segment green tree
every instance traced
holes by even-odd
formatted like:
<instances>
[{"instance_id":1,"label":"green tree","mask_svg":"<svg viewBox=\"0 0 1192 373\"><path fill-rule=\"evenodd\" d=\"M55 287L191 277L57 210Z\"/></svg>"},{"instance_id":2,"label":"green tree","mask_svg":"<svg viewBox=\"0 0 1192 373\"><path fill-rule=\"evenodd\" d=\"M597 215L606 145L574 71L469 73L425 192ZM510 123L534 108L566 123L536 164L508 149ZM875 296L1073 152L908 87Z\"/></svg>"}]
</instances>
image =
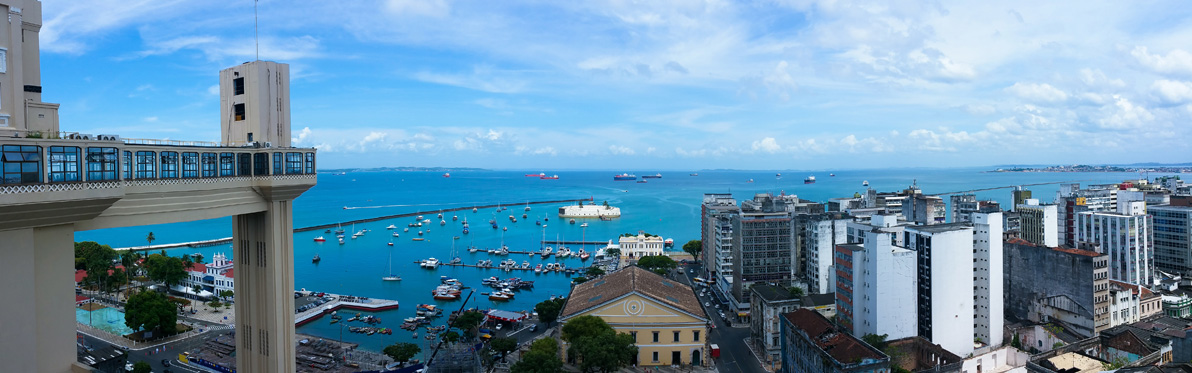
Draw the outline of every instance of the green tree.
<instances>
[{"instance_id":1,"label":"green tree","mask_svg":"<svg viewBox=\"0 0 1192 373\"><path fill-rule=\"evenodd\" d=\"M457 342L461 339L460 334L454 331L448 331L443 333L441 337L444 342L452 343Z\"/></svg>"},{"instance_id":2,"label":"green tree","mask_svg":"<svg viewBox=\"0 0 1192 373\"><path fill-rule=\"evenodd\" d=\"M493 350L499 352L502 360L503 362L505 357L509 352L516 350L518 346L517 340L512 338L495 338L490 341L490 346Z\"/></svg>"},{"instance_id":3,"label":"green tree","mask_svg":"<svg viewBox=\"0 0 1192 373\"><path fill-rule=\"evenodd\" d=\"M605 209L609 209L610 208L609 204L606 199L604 202L603 200L603 206Z\"/></svg>"},{"instance_id":4,"label":"green tree","mask_svg":"<svg viewBox=\"0 0 1192 373\"><path fill-rule=\"evenodd\" d=\"M150 279L163 283L169 288L182 282L188 275L180 258L157 254L151 254L146 261L146 267Z\"/></svg>"},{"instance_id":5,"label":"green tree","mask_svg":"<svg viewBox=\"0 0 1192 373\"><path fill-rule=\"evenodd\" d=\"M586 336L593 336L598 335L604 332L614 330L602 319L595 316L586 315L573 318L563 325L562 330L562 340L575 343L578 338Z\"/></svg>"},{"instance_id":6,"label":"green tree","mask_svg":"<svg viewBox=\"0 0 1192 373\"><path fill-rule=\"evenodd\" d=\"M213 300L205 304L211 308L218 313L218 309L224 304L217 300Z\"/></svg>"},{"instance_id":7,"label":"green tree","mask_svg":"<svg viewBox=\"0 0 1192 373\"><path fill-rule=\"evenodd\" d=\"M801 288L796 286L792 286L788 288L788 289L791 294L797 297L802 297L805 293L805 291Z\"/></svg>"},{"instance_id":8,"label":"green tree","mask_svg":"<svg viewBox=\"0 0 1192 373\"><path fill-rule=\"evenodd\" d=\"M117 259L118 255L115 250L106 245L101 245L93 241L75 242L76 263L81 261L83 269L87 271L87 276L84 280L84 283L97 289L104 292L108 291L113 280L111 271L113 270L114 266L113 262Z\"/></svg>"},{"instance_id":9,"label":"green tree","mask_svg":"<svg viewBox=\"0 0 1192 373\"><path fill-rule=\"evenodd\" d=\"M664 255L660 255L656 256L645 256L640 258L637 263L637 266L660 274L664 275L669 271L677 268L678 263L669 257Z\"/></svg>"},{"instance_id":10,"label":"green tree","mask_svg":"<svg viewBox=\"0 0 1192 373\"><path fill-rule=\"evenodd\" d=\"M605 254L606 257L613 258L619 258L621 254L621 250L616 248L611 248L613 249L606 249Z\"/></svg>"},{"instance_id":11,"label":"green tree","mask_svg":"<svg viewBox=\"0 0 1192 373\"><path fill-rule=\"evenodd\" d=\"M682 246L682 250L692 255L697 264L703 249L701 240L691 240Z\"/></svg>"},{"instance_id":12,"label":"green tree","mask_svg":"<svg viewBox=\"0 0 1192 373\"><path fill-rule=\"evenodd\" d=\"M595 266L590 266L585 272L585 274L589 277L596 277L601 276L605 274L605 271L599 267Z\"/></svg>"},{"instance_id":13,"label":"green tree","mask_svg":"<svg viewBox=\"0 0 1192 373\"><path fill-rule=\"evenodd\" d=\"M572 281L575 284L580 284L585 282L588 281L588 278L581 276L577 276L579 277L574 277Z\"/></svg>"},{"instance_id":14,"label":"green tree","mask_svg":"<svg viewBox=\"0 0 1192 373\"><path fill-rule=\"evenodd\" d=\"M1015 333L1012 338L1011 345L1013 347L1021 350L1022 348L1021 342L1018 333Z\"/></svg>"},{"instance_id":15,"label":"green tree","mask_svg":"<svg viewBox=\"0 0 1192 373\"><path fill-rule=\"evenodd\" d=\"M419 346L411 343L399 342L384 348L382 352L391 358L396 362L403 364L413 358L418 353L421 351Z\"/></svg>"},{"instance_id":16,"label":"green tree","mask_svg":"<svg viewBox=\"0 0 1192 373\"><path fill-rule=\"evenodd\" d=\"M555 299L549 299L537 304L534 309L538 314L539 320L546 323L548 328L556 321L557 321L563 309L566 300L559 298Z\"/></svg>"},{"instance_id":17,"label":"green tree","mask_svg":"<svg viewBox=\"0 0 1192 373\"><path fill-rule=\"evenodd\" d=\"M151 373L153 367L148 363L143 361L139 361L133 364L133 368L132 373Z\"/></svg>"},{"instance_id":18,"label":"green tree","mask_svg":"<svg viewBox=\"0 0 1192 373\"><path fill-rule=\"evenodd\" d=\"M594 336L584 336L575 341L571 349L580 360L580 370L586 372L615 372L630 364L638 352L638 348L635 344L632 336L625 333L617 333L611 329Z\"/></svg>"},{"instance_id":19,"label":"green tree","mask_svg":"<svg viewBox=\"0 0 1192 373\"><path fill-rule=\"evenodd\" d=\"M134 330L163 330L172 333L176 331L177 315L175 305L164 296L156 291L142 291L129 298L125 308L125 325Z\"/></svg>"},{"instance_id":20,"label":"green tree","mask_svg":"<svg viewBox=\"0 0 1192 373\"><path fill-rule=\"evenodd\" d=\"M223 290L219 292L219 296L226 300L230 298L234 297L234 291L232 290Z\"/></svg>"},{"instance_id":21,"label":"green tree","mask_svg":"<svg viewBox=\"0 0 1192 373\"><path fill-rule=\"evenodd\" d=\"M475 311L466 311L458 316L452 324L452 326L464 331L464 335L468 337L469 340L475 337L476 335L474 331L484 319L484 315L482 313Z\"/></svg>"},{"instance_id":22,"label":"green tree","mask_svg":"<svg viewBox=\"0 0 1192 373\"><path fill-rule=\"evenodd\" d=\"M147 245L146 249L147 251L150 247L151 249L152 242L156 240L154 233L150 231L146 237L147 243L148 241L148 247Z\"/></svg>"},{"instance_id":23,"label":"green tree","mask_svg":"<svg viewBox=\"0 0 1192 373\"><path fill-rule=\"evenodd\" d=\"M873 334L866 334L861 337L862 341L879 350L885 350L887 345L887 341L888 335L886 334L879 335Z\"/></svg>"},{"instance_id":24,"label":"green tree","mask_svg":"<svg viewBox=\"0 0 1192 373\"><path fill-rule=\"evenodd\" d=\"M552 373L562 371L563 363L559 356L559 346L557 341L552 338L541 338L532 343L529 351L522 355L520 360L511 367L511 373Z\"/></svg>"}]
</instances>

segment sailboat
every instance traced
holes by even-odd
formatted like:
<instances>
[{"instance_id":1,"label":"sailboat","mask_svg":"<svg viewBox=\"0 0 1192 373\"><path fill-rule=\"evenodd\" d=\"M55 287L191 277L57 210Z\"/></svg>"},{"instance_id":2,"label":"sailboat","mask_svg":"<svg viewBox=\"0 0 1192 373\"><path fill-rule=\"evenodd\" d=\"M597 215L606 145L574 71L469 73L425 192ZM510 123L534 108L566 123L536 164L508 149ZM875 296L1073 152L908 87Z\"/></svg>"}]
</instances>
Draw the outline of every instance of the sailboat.
<instances>
[{"instance_id":1,"label":"sailboat","mask_svg":"<svg viewBox=\"0 0 1192 373\"><path fill-rule=\"evenodd\" d=\"M393 274L392 269L392 249L390 250L389 265L389 270L390 274L387 276L382 278L383 281L400 281L401 277Z\"/></svg>"}]
</instances>

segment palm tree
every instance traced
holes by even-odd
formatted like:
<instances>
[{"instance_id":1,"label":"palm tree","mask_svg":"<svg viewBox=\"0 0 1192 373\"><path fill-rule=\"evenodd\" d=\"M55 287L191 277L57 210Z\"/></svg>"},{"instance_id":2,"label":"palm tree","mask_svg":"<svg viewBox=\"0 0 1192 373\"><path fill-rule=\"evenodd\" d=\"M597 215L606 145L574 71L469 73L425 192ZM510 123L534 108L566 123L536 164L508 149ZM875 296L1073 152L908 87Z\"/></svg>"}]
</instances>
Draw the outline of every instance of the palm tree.
<instances>
[{"instance_id":1,"label":"palm tree","mask_svg":"<svg viewBox=\"0 0 1192 373\"><path fill-rule=\"evenodd\" d=\"M151 247L152 242L156 240L155 236L154 236L153 232L149 232L147 236L146 235L146 239L149 245L149 246L145 248L148 249Z\"/></svg>"}]
</instances>

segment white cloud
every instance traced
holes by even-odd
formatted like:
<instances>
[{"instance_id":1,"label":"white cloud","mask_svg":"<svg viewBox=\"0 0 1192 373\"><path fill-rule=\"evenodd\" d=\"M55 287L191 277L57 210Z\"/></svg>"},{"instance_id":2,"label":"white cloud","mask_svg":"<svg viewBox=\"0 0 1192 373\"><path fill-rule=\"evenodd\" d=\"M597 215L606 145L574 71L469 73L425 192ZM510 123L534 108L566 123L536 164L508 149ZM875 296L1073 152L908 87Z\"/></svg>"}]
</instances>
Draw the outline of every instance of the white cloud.
<instances>
[{"instance_id":1,"label":"white cloud","mask_svg":"<svg viewBox=\"0 0 1192 373\"><path fill-rule=\"evenodd\" d=\"M407 16L419 16L437 18L441 18L445 17L450 13L451 7L446 0L386 0L384 6L385 11L398 15Z\"/></svg>"},{"instance_id":2,"label":"white cloud","mask_svg":"<svg viewBox=\"0 0 1192 373\"><path fill-rule=\"evenodd\" d=\"M634 155L635 151L632 149L624 146L616 145L609 145L609 151L614 155Z\"/></svg>"},{"instance_id":3,"label":"white cloud","mask_svg":"<svg viewBox=\"0 0 1192 373\"><path fill-rule=\"evenodd\" d=\"M771 137L766 137L760 140L756 141L752 143L751 147L753 151L759 151L773 154L778 152L782 150L782 148L777 142L775 138Z\"/></svg>"},{"instance_id":4,"label":"white cloud","mask_svg":"<svg viewBox=\"0 0 1192 373\"><path fill-rule=\"evenodd\" d=\"M1192 75L1192 54L1180 49L1175 49L1171 51L1165 56L1159 53L1154 54L1150 54L1147 47L1143 46L1137 46L1131 51L1131 55L1135 57L1140 64L1156 72L1166 74L1171 74Z\"/></svg>"},{"instance_id":5,"label":"white cloud","mask_svg":"<svg viewBox=\"0 0 1192 373\"><path fill-rule=\"evenodd\" d=\"M1058 102L1066 100L1068 96L1065 92L1053 87L1049 84L1025 83L1019 82L1010 87L1006 88L1006 91L1014 94L1020 97L1031 101Z\"/></svg>"},{"instance_id":6,"label":"white cloud","mask_svg":"<svg viewBox=\"0 0 1192 373\"><path fill-rule=\"evenodd\" d=\"M144 120L146 122L157 122L159 118L155 116L145 117Z\"/></svg>"},{"instance_id":7,"label":"white cloud","mask_svg":"<svg viewBox=\"0 0 1192 373\"><path fill-rule=\"evenodd\" d=\"M209 86L207 90L207 93L212 96L218 97L220 93L220 88L218 84L210 86Z\"/></svg>"},{"instance_id":8,"label":"white cloud","mask_svg":"<svg viewBox=\"0 0 1192 373\"><path fill-rule=\"evenodd\" d=\"M425 82L453 86L493 93L518 93L524 91L527 85L525 81L514 78L498 76L490 68L476 67L471 74L460 74L429 72L425 71L414 73L411 78ZM500 104L496 101L483 101L488 104ZM483 106L484 103L477 102Z\"/></svg>"},{"instance_id":9,"label":"white cloud","mask_svg":"<svg viewBox=\"0 0 1192 373\"><path fill-rule=\"evenodd\" d=\"M300 144L305 143L306 138L311 137L312 131L309 127L305 127L299 132L297 137L292 137L291 142L295 144Z\"/></svg>"},{"instance_id":10,"label":"white cloud","mask_svg":"<svg viewBox=\"0 0 1192 373\"><path fill-rule=\"evenodd\" d=\"M1154 82L1151 87L1152 92L1158 96L1164 103L1177 104L1184 103L1192 100L1192 82L1161 79Z\"/></svg>"},{"instance_id":11,"label":"white cloud","mask_svg":"<svg viewBox=\"0 0 1192 373\"><path fill-rule=\"evenodd\" d=\"M1123 96L1118 95L1114 95L1114 104L1111 106L1106 106L1103 110L1106 114L1098 121L1103 128L1112 129L1129 129L1143 127L1149 122L1154 119L1154 115L1145 107L1135 104Z\"/></svg>"}]
</instances>

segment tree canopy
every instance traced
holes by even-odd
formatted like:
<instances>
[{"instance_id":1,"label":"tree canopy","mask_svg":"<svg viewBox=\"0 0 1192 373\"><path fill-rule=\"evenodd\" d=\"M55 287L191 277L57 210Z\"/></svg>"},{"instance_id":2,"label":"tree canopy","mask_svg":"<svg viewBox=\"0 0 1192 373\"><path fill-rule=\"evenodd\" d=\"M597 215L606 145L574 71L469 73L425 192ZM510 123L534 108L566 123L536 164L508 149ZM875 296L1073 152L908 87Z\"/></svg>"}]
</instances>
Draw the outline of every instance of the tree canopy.
<instances>
[{"instance_id":1,"label":"tree canopy","mask_svg":"<svg viewBox=\"0 0 1192 373\"><path fill-rule=\"evenodd\" d=\"M559 346L557 341L552 338L541 338L532 343L529 351L522 355L521 359L511 367L511 372L516 373L552 373L562 371L563 363L558 355L559 351Z\"/></svg>"},{"instance_id":2,"label":"tree canopy","mask_svg":"<svg viewBox=\"0 0 1192 373\"><path fill-rule=\"evenodd\" d=\"M516 350L518 346L517 340L513 338L495 338L490 341L490 347L501 354L502 358L510 352Z\"/></svg>"},{"instance_id":3,"label":"tree canopy","mask_svg":"<svg viewBox=\"0 0 1192 373\"><path fill-rule=\"evenodd\" d=\"M137 361L133 366L132 373L151 373L153 367L149 363L142 361Z\"/></svg>"},{"instance_id":4,"label":"tree canopy","mask_svg":"<svg viewBox=\"0 0 1192 373\"><path fill-rule=\"evenodd\" d=\"M539 320L546 323L548 327L556 321L560 315L566 300L561 298L557 298L553 300L549 299L539 303L534 308L538 315Z\"/></svg>"},{"instance_id":5,"label":"tree canopy","mask_svg":"<svg viewBox=\"0 0 1192 373\"><path fill-rule=\"evenodd\" d=\"M403 342L399 342L384 348L382 352L389 357L394 359L395 362L404 363L408 361L421 351L421 349L417 344Z\"/></svg>"},{"instance_id":6,"label":"tree canopy","mask_svg":"<svg viewBox=\"0 0 1192 373\"><path fill-rule=\"evenodd\" d=\"M637 348L631 335L623 333L618 333L601 318L593 316L579 316L568 321L562 328L562 338L571 343L568 353L580 359L580 370L587 372L610 372L615 371L629 364L637 354Z\"/></svg>"},{"instance_id":7,"label":"tree canopy","mask_svg":"<svg viewBox=\"0 0 1192 373\"><path fill-rule=\"evenodd\" d=\"M597 277L605 274L605 271L599 267L595 266L590 266L585 272L585 274L589 277Z\"/></svg>"},{"instance_id":8,"label":"tree canopy","mask_svg":"<svg viewBox=\"0 0 1192 373\"><path fill-rule=\"evenodd\" d=\"M134 330L162 330L173 334L177 323L177 310L175 304L156 291L141 291L128 299L125 309L125 325Z\"/></svg>"},{"instance_id":9,"label":"tree canopy","mask_svg":"<svg viewBox=\"0 0 1192 373\"><path fill-rule=\"evenodd\" d=\"M146 261L146 267L150 279L163 283L169 287L181 283L188 275L182 259L159 254L151 254Z\"/></svg>"},{"instance_id":10,"label":"tree canopy","mask_svg":"<svg viewBox=\"0 0 1192 373\"><path fill-rule=\"evenodd\" d=\"M691 240L682 246L682 250L692 255L695 261L698 263L700 255L703 249L702 242L701 240Z\"/></svg>"},{"instance_id":11,"label":"tree canopy","mask_svg":"<svg viewBox=\"0 0 1192 373\"><path fill-rule=\"evenodd\" d=\"M477 328L484 319L484 314L477 311L466 311L458 316L451 325L454 327L464 331L466 336L472 339L475 335L472 331Z\"/></svg>"},{"instance_id":12,"label":"tree canopy","mask_svg":"<svg viewBox=\"0 0 1192 373\"><path fill-rule=\"evenodd\" d=\"M669 257L664 255L659 255L657 256L645 256L640 258L637 262L637 266L657 273L664 274L668 271L675 269L679 264Z\"/></svg>"}]
</instances>

